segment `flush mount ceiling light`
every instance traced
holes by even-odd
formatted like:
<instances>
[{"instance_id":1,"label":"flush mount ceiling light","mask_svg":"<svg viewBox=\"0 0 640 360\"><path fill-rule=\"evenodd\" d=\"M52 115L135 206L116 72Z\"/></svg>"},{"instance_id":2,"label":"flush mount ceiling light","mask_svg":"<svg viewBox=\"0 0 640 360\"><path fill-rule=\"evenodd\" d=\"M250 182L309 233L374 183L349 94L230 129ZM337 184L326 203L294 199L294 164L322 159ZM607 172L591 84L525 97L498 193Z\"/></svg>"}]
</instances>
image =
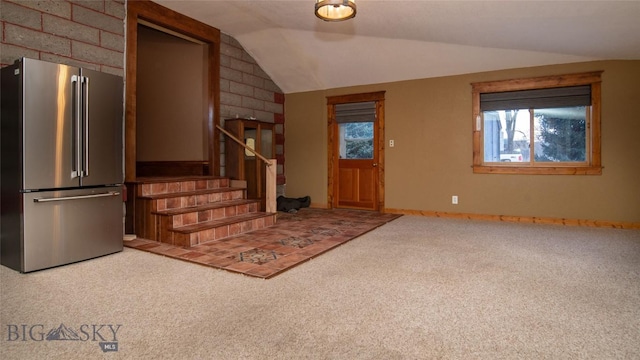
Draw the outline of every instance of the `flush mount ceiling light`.
<instances>
[{"instance_id":1,"label":"flush mount ceiling light","mask_svg":"<svg viewBox=\"0 0 640 360\"><path fill-rule=\"evenodd\" d=\"M343 21L355 17L356 13L356 5L354 0L316 0L315 9L315 15L319 18L325 21Z\"/></svg>"}]
</instances>

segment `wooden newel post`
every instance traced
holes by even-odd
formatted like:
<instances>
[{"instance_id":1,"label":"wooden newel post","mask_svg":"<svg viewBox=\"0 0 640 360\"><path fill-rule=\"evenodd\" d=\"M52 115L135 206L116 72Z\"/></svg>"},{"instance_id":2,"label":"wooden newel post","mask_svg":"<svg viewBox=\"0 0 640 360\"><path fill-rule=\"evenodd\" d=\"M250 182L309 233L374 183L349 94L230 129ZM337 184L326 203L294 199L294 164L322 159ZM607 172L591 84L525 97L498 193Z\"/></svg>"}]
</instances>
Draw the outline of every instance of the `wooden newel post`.
<instances>
[{"instance_id":1,"label":"wooden newel post","mask_svg":"<svg viewBox=\"0 0 640 360\"><path fill-rule=\"evenodd\" d=\"M271 213L277 213L276 194L276 185L277 163L277 159L269 159L266 168L266 212Z\"/></svg>"}]
</instances>

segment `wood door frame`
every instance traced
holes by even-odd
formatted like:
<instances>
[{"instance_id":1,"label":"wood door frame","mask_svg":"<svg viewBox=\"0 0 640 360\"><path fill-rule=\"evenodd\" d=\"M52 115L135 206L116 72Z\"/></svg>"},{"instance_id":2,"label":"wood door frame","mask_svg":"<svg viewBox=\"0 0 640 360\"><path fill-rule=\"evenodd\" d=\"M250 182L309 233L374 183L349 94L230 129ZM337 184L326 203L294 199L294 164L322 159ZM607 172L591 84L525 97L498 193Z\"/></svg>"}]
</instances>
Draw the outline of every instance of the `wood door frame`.
<instances>
[{"instance_id":1,"label":"wood door frame","mask_svg":"<svg viewBox=\"0 0 640 360\"><path fill-rule=\"evenodd\" d=\"M207 108L208 148L209 175L219 175L220 171L220 138L219 131L215 126L220 124L220 30L202 23L162 6L147 0L140 1L127 1L126 34L126 74L125 97L125 182L134 182L136 178L136 101L137 47L138 41L137 32L139 19L199 40L208 45L208 75L206 104Z\"/></svg>"},{"instance_id":2,"label":"wood door frame","mask_svg":"<svg viewBox=\"0 0 640 360\"><path fill-rule=\"evenodd\" d=\"M378 134L378 141L374 149L378 154L377 177L378 175L377 202L376 211L380 212L384 212L384 205L385 183L384 179L385 169L384 155L385 143L385 135L384 131L385 127L385 91L378 92L364 93L347 95L333 96L327 97L328 131L328 194L327 203L329 208L336 208L338 204L337 192L339 164L338 166L339 154L336 144L339 140L336 136L334 128L337 125L335 119L335 105L346 103L363 102L376 101L376 123Z\"/></svg>"}]
</instances>

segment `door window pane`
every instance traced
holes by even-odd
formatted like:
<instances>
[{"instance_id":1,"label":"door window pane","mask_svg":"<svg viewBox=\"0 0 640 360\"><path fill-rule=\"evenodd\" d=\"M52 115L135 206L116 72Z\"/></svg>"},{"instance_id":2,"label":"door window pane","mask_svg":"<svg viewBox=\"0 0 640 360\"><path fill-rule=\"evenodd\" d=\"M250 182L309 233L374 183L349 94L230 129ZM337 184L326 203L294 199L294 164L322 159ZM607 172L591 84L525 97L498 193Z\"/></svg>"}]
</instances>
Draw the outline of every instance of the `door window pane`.
<instances>
[{"instance_id":1,"label":"door window pane","mask_svg":"<svg viewBox=\"0 0 640 360\"><path fill-rule=\"evenodd\" d=\"M270 159L274 157L273 150L272 137L273 139L272 130L270 129L262 129L261 132L261 155L262 155L267 158Z\"/></svg>"},{"instance_id":2,"label":"door window pane","mask_svg":"<svg viewBox=\"0 0 640 360\"><path fill-rule=\"evenodd\" d=\"M257 129L245 128L244 136L245 144L248 147L254 150L256 150L255 148ZM245 158L253 158L256 156L255 155L252 151L245 149Z\"/></svg>"},{"instance_id":3,"label":"door window pane","mask_svg":"<svg viewBox=\"0 0 640 360\"><path fill-rule=\"evenodd\" d=\"M373 159L373 152L374 122L348 122L339 124L340 142L340 159Z\"/></svg>"}]
</instances>

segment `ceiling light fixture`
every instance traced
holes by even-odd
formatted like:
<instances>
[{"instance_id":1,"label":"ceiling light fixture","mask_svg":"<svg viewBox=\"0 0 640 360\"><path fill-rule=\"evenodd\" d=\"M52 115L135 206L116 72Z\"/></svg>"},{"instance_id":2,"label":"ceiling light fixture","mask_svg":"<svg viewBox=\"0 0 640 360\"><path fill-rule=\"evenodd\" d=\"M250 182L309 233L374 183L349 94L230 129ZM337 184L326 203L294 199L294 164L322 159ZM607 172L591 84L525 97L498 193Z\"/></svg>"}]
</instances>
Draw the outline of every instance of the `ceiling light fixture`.
<instances>
[{"instance_id":1,"label":"ceiling light fixture","mask_svg":"<svg viewBox=\"0 0 640 360\"><path fill-rule=\"evenodd\" d=\"M316 0L315 9L315 15L319 18L325 21L341 21L353 18L356 14L356 7L355 0Z\"/></svg>"}]
</instances>

